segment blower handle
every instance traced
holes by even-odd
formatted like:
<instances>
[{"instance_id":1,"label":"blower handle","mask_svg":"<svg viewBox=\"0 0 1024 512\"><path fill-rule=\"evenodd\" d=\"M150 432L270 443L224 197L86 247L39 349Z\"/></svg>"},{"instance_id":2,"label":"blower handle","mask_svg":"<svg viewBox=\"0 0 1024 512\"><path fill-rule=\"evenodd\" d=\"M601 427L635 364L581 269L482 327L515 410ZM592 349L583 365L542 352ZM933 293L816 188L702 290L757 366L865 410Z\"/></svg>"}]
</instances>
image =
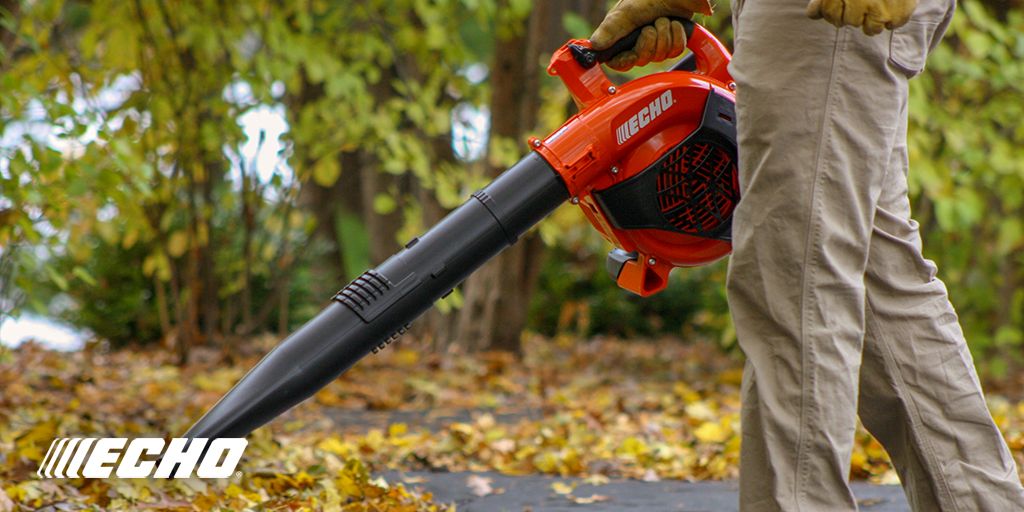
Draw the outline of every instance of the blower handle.
<instances>
[{"instance_id":1,"label":"blower handle","mask_svg":"<svg viewBox=\"0 0 1024 512\"><path fill-rule=\"evenodd\" d=\"M625 51L632 50L636 45L643 30L648 25L644 25L637 28L624 37L615 42L611 47L600 51L590 50L593 54L595 63L604 63L609 61L617 55ZM687 41L691 38L695 28L695 24L690 18L674 17L669 17L669 21L677 21L681 23L683 27Z\"/></svg>"},{"instance_id":2,"label":"blower handle","mask_svg":"<svg viewBox=\"0 0 1024 512\"><path fill-rule=\"evenodd\" d=\"M686 46L691 52L674 65L670 70L675 71L689 71L701 74L727 84L733 81L727 69L730 53L726 47L705 28L689 19L678 17L669 17L670 20L679 22L683 25L686 36ZM589 41L581 40L570 41L565 47L583 71L590 70L600 63L607 62L620 53L634 48L646 24L634 30L607 49L599 51L592 49ZM549 68L549 73L563 75L565 73L553 72L558 55L557 51Z\"/></svg>"},{"instance_id":3,"label":"blower handle","mask_svg":"<svg viewBox=\"0 0 1024 512\"><path fill-rule=\"evenodd\" d=\"M570 92L578 107L585 108L615 93L618 88L609 79L599 63L608 60L618 53L634 47L644 27L640 27L618 41L610 48L599 52L593 49L590 40L578 39L570 40L553 54L547 70L550 75L559 77ZM686 46L692 53L680 60L670 71L689 71L717 81L724 87L732 88L732 79L727 69L730 59L730 51L704 27L688 19L671 18L682 23L687 37Z\"/></svg>"}]
</instances>

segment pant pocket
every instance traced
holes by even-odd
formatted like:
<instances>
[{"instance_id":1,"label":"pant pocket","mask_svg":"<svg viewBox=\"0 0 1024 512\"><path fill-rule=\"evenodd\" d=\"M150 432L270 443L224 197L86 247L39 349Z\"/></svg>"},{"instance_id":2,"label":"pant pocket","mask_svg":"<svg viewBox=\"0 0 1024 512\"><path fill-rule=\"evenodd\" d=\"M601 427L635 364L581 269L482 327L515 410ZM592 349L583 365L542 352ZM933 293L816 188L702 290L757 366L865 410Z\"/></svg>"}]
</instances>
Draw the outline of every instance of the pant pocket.
<instances>
[{"instance_id":1,"label":"pant pocket","mask_svg":"<svg viewBox=\"0 0 1024 512\"><path fill-rule=\"evenodd\" d=\"M924 69L927 57L931 50L938 44L946 30L955 10L955 3L951 1L930 2L926 0L918 8L911 20L907 23L891 32L889 50L889 63L909 79L921 73Z\"/></svg>"},{"instance_id":2,"label":"pant pocket","mask_svg":"<svg viewBox=\"0 0 1024 512\"><path fill-rule=\"evenodd\" d=\"M930 34L934 32L939 21L911 21L891 32L889 55L889 63L908 78L912 78L923 71L929 50Z\"/></svg>"},{"instance_id":3,"label":"pant pocket","mask_svg":"<svg viewBox=\"0 0 1024 512\"><path fill-rule=\"evenodd\" d=\"M745 2L745 0L730 0L731 15L732 19L734 37L738 32L739 18Z\"/></svg>"}]
</instances>

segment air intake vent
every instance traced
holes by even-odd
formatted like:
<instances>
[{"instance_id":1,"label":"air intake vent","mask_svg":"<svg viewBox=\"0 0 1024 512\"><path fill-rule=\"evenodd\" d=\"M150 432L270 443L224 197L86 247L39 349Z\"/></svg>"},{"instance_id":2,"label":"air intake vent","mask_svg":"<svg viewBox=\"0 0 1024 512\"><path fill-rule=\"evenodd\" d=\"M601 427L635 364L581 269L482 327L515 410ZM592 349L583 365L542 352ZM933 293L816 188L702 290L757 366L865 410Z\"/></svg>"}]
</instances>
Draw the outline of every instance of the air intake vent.
<instances>
[{"instance_id":1,"label":"air intake vent","mask_svg":"<svg viewBox=\"0 0 1024 512\"><path fill-rule=\"evenodd\" d=\"M385 292L391 288L391 283L383 276L373 270L368 270L361 275L334 296L333 300L344 304L359 315L369 308L375 302L384 296Z\"/></svg>"},{"instance_id":2,"label":"air intake vent","mask_svg":"<svg viewBox=\"0 0 1024 512\"><path fill-rule=\"evenodd\" d=\"M700 237L714 238L730 228L730 217L738 201L737 184L733 182L736 175L736 163L731 152L712 142L696 140L679 146L660 162L662 168L657 171L657 199L659 208L665 220L681 232Z\"/></svg>"}]
</instances>

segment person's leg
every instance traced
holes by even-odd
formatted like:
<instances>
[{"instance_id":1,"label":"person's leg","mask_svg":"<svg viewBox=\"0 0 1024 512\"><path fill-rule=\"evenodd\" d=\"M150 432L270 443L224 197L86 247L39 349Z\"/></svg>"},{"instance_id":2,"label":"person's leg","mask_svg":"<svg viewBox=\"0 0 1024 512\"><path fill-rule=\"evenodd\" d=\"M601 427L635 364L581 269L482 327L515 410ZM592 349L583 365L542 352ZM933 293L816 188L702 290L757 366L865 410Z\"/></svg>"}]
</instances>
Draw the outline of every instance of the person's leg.
<instances>
[{"instance_id":1,"label":"person's leg","mask_svg":"<svg viewBox=\"0 0 1024 512\"><path fill-rule=\"evenodd\" d=\"M888 450L914 511L999 511L1024 510L1024 493L1011 455L987 408L964 337L943 283L937 278L934 264L922 256L918 225L910 217L907 181L907 157L905 143L896 146L875 217L866 275L866 334L860 381L859 411L862 422Z\"/></svg>"},{"instance_id":2,"label":"person's leg","mask_svg":"<svg viewBox=\"0 0 1024 512\"><path fill-rule=\"evenodd\" d=\"M745 0L736 23L736 54L730 69L736 79L741 197L733 222L734 251L729 264L728 295L740 345L748 359L743 392L740 507L744 512L767 510L839 511L857 508L847 481L857 412L857 394L865 318L865 272L875 210L891 152L897 140L907 92L907 77L888 66L889 37L869 37L853 28L837 29L823 21L805 17L806 0Z\"/></svg>"}]
</instances>

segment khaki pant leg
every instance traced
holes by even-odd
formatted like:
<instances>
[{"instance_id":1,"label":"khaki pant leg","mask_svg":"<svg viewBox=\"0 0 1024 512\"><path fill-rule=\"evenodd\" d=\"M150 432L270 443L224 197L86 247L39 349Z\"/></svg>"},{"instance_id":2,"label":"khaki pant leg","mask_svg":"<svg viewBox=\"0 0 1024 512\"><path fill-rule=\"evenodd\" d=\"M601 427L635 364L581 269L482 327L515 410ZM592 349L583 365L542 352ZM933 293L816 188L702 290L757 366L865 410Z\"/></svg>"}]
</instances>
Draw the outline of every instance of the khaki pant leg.
<instances>
[{"instance_id":1,"label":"khaki pant leg","mask_svg":"<svg viewBox=\"0 0 1024 512\"><path fill-rule=\"evenodd\" d=\"M805 17L806 0L745 0L737 16L735 58L730 69L738 85L737 102L741 197L733 223L734 252L729 265L728 295L740 345L748 359L743 390L740 508L745 512L782 510L803 511L843 511L857 508L847 482L855 426L866 300L864 279L876 205L901 124L907 93L907 77L888 64L889 38L871 38L852 28L838 29L822 21Z\"/></svg>"},{"instance_id":2,"label":"khaki pant leg","mask_svg":"<svg viewBox=\"0 0 1024 512\"><path fill-rule=\"evenodd\" d=\"M943 511L999 511L1024 510L1024 494L1012 456L988 411L966 342L943 283L936 276L936 266L921 255L921 241L917 223L910 219L910 206L907 196L907 158L905 144L897 144L875 216L866 276L867 305L866 335L860 379L859 413L863 423L885 446L899 474L912 509L920 512Z\"/></svg>"}]
</instances>

